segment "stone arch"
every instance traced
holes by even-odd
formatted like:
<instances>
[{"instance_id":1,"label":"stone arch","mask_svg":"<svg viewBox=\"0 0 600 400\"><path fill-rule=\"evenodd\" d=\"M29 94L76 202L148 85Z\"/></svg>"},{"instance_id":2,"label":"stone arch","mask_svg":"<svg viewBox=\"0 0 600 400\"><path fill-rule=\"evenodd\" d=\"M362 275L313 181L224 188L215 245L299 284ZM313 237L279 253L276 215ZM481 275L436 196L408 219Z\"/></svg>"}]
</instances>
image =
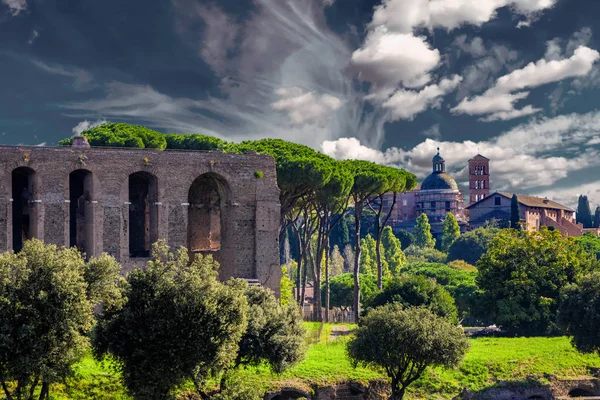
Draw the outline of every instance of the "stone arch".
<instances>
[{"instance_id":1,"label":"stone arch","mask_svg":"<svg viewBox=\"0 0 600 400\"><path fill-rule=\"evenodd\" d=\"M129 254L130 258L150 257L151 245L158 240L158 210L157 206L158 192L158 179L155 175L145 171L140 171L129 174L128 183L129 227Z\"/></svg>"},{"instance_id":2,"label":"stone arch","mask_svg":"<svg viewBox=\"0 0 600 400\"><path fill-rule=\"evenodd\" d=\"M94 204L97 193L99 189L93 173L89 170L85 169L76 169L69 174L68 196L69 202L69 246L76 247L88 257L93 256L94 242Z\"/></svg>"},{"instance_id":3,"label":"stone arch","mask_svg":"<svg viewBox=\"0 0 600 400\"><path fill-rule=\"evenodd\" d=\"M13 251L18 252L23 248L24 241L38 236L38 224L39 205L40 200L36 198L39 188L38 175L31 167L21 166L13 169L11 174L12 206L12 245Z\"/></svg>"},{"instance_id":4,"label":"stone arch","mask_svg":"<svg viewBox=\"0 0 600 400\"><path fill-rule=\"evenodd\" d=\"M577 387L572 389L568 392L568 396L570 397L577 398L588 397L592 397L596 395L595 393L588 389L579 387Z\"/></svg>"},{"instance_id":5,"label":"stone arch","mask_svg":"<svg viewBox=\"0 0 600 400\"><path fill-rule=\"evenodd\" d=\"M227 220L229 216L229 207L231 203L231 190L228 181L220 175L209 171L197 177L190 186L188 193L188 221L187 244L189 251L195 253L213 254L218 261L220 251L227 243Z\"/></svg>"}]
</instances>

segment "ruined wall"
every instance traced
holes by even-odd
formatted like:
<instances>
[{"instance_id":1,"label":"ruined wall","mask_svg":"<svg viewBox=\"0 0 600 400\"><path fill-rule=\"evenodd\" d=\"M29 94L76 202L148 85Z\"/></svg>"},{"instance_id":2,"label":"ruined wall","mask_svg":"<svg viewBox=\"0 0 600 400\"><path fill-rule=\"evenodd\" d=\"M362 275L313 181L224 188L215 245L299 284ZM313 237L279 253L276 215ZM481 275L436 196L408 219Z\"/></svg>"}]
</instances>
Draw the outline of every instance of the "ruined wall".
<instances>
[{"instance_id":1,"label":"ruined wall","mask_svg":"<svg viewBox=\"0 0 600 400\"><path fill-rule=\"evenodd\" d=\"M146 227L150 230L149 237L165 239L170 246L188 246L188 224L198 223L188 218L190 189L195 180L205 174L222 182L220 210L221 220L220 249L208 252L221 262L221 278L238 277L259 280L262 284L279 292L280 271L278 266L279 190L277 186L274 160L268 156L252 154L238 155L214 152L62 147L52 148L21 146L0 146L0 250L13 250L13 201L22 201L19 195L13 196L13 171L20 167L32 173L31 183L33 188L29 194L29 234L50 243L70 246L70 203L69 176L72 171L83 170L91 172L92 192L86 202L85 214L92 219L85 236L92 244L85 244L93 257L105 252L115 256L127 271L145 264L147 258L131 258L129 251L130 204L129 187L129 175L144 171L156 179L156 193L149 197ZM263 173L262 179L255 176L256 170Z\"/></svg>"}]
</instances>

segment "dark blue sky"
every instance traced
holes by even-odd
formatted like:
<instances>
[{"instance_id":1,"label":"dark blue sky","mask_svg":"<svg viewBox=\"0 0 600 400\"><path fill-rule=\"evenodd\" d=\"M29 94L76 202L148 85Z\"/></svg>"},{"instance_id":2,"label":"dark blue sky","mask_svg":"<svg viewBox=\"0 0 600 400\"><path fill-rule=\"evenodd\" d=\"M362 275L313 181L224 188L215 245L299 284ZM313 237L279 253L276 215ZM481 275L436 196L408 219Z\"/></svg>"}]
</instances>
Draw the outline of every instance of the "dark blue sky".
<instances>
[{"instance_id":1,"label":"dark blue sky","mask_svg":"<svg viewBox=\"0 0 600 400\"><path fill-rule=\"evenodd\" d=\"M480 0L476 2L437 0L295 0L148 1L134 0L0 0L0 134L5 144L52 144L101 121L123 121L146 125L163 132L214 134L229 140L279 137L307 144L339 158L357 157L406 167L423 177L438 145L457 179L464 182L465 160L480 152L492 159L493 183L497 189L545 195L573 206L579 193L589 194L594 204L600 203L600 53L600 0ZM464 8L447 7L463 2Z\"/></svg>"}]
</instances>

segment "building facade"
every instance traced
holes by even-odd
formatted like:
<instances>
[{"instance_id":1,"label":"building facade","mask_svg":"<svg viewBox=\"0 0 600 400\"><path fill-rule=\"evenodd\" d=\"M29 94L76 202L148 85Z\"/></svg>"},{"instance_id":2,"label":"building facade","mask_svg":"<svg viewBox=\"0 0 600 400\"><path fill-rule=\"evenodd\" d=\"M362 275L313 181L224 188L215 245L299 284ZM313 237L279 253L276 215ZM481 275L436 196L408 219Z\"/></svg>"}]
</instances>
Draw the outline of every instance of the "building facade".
<instances>
[{"instance_id":1,"label":"building facade","mask_svg":"<svg viewBox=\"0 0 600 400\"><path fill-rule=\"evenodd\" d=\"M55 147L0 146L0 249L19 251L25 239L38 238L46 242L64 246L76 246L89 256L98 256L104 252L114 256L122 265L125 272L144 265L149 260L152 243L163 238L172 249L184 245L192 253L212 254L221 265L220 278L239 277L258 282L278 292L280 280L278 233L280 214L279 194L274 160L268 156L252 154L237 155L212 152L129 149L90 148L85 138L76 137L72 147ZM256 171L262 171L262 178L257 177Z\"/></svg>"},{"instance_id":2,"label":"building facade","mask_svg":"<svg viewBox=\"0 0 600 400\"><path fill-rule=\"evenodd\" d=\"M573 236L580 236L584 233L583 225L575 223L575 211L567 207L546 198L522 195L518 194L517 197L519 204L521 226L526 230L531 231L537 231L543 226L552 227L557 230L566 235ZM467 207L470 214L470 225L472 229L484 225L486 222L494 219L499 220L510 221L511 215L511 204L512 194L505 192L496 192L491 195Z\"/></svg>"}]
</instances>

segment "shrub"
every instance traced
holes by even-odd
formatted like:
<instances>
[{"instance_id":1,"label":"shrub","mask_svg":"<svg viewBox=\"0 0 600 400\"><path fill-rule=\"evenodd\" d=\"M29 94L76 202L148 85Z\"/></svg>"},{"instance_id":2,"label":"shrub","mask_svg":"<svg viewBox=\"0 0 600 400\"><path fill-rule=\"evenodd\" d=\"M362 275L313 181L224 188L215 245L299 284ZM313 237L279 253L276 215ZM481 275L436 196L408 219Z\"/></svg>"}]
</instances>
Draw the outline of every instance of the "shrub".
<instances>
[{"instance_id":1,"label":"shrub","mask_svg":"<svg viewBox=\"0 0 600 400\"><path fill-rule=\"evenodd\" d=\"M442 263L446 262L447 255L440 251L430 247L423 248L412 245L404 251L406 256L409 263L418 262L427 262Z\"/></svg>"},{"instance_id":2,"label":"shrub","mask_svg":"<svg viewBox=\"0 0 600 400\"><path fill-rule=\"evenodd\" d=\"M414 307L405 309L399 304L389 304L373 310L363 318L354 336L348 343L348 354L353 364L376 368L384 371L391 380L392 392L391 400L402 400L408 386L420 377L429 366L453 367L458 365L468 351L469 343L461 328L444 318L440 318L427 309Z\"/></svg>"},{"instance_id":3,"label":"shrub","mask_svg":"<svg viewBox=\"0 0 600 400\"><path fill-rule=\"evenodd\" d=\"M262 179L263 177L263 172L258 170L254 172L254 174L257 179Z\"/></svg>"},{"instance_id":4,"label":"shrub","mask_svg":"<svg viewBox=\"0 0 600 400\"><path fill-rule=\"evenodd\" d=\"M459 236L449 248L447 261L463 260L470 264L475 265L487 250L490 242L500 231L500 229L494 228L478 228Z\"/></svg>"},{"instance_id":5,"label":"shrub","mask_svg":"<svg viewBox=\"0 0 600 400\"><path fill-rule=\"evenodd\" d=\"M390 303L399 303L406 307L416 306L414 307L424 306L440 317L447 318L454 323L458 323L458 316L455 302L450 293L433 279L424 276L414 275L407 275L399 277L386 281L383 289L367 306L372 309Z\"/></svg>"}]
</instances>

